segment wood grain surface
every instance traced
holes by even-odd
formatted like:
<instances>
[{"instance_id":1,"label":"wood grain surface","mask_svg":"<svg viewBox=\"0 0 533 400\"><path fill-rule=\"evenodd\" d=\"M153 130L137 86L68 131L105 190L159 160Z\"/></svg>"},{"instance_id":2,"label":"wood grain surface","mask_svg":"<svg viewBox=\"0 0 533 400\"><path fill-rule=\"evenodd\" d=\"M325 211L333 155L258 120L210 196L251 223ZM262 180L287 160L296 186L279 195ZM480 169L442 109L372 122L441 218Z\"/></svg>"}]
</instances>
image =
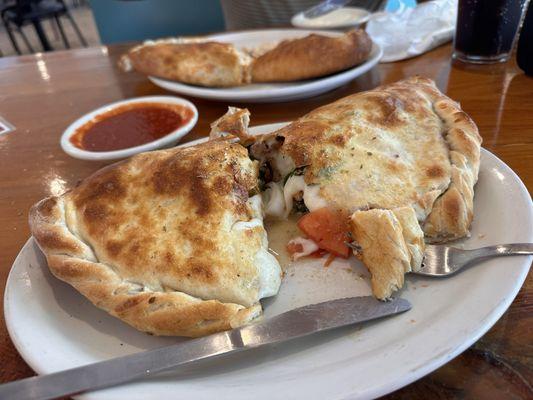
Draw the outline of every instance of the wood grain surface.
<instances>
[{"instance_id":1,"label":"wood grain surface","mask_svg":"<svg viewBox=\"0 0 533 400\"><path fill-rule=\"evenodd\" d=\"M43 197L60 193L105 164L73 159L63 153L59 145L59 139L63 131L74 119L103 104L134 96L168 94L137 73L123 73L116 68L116 59L127 48L121 45L0 59L0 115L16 127L16 131L0 136L0 294L0 306L3 310L3 294L8 273L18 252L29 236L27 213L30 206ZM533 186L533 78L525 76L513 62L494 66L468 66L451 62L451 45L446 45L422 56L405 61L380 65L344 87L307 100L273 104L230 104L248 107L252 114L252 125L292 120L317 107L347 95L416 74L427 76L436 80L440 89L459 102L478 125L484 140L483 146L507 163L522 179L531 193ZM436 371L385 398L392 399L533 399L533 280L530 273L524 286L510 308L491 330L467 351ZM34 374L18 354L8 335L2 313L0 320L0 383L30 376ZM197 105L200 115L198 123L184 141L207 135L210 123L224 113L229 104L190 98Z\"/></svg>"}]
</instances>

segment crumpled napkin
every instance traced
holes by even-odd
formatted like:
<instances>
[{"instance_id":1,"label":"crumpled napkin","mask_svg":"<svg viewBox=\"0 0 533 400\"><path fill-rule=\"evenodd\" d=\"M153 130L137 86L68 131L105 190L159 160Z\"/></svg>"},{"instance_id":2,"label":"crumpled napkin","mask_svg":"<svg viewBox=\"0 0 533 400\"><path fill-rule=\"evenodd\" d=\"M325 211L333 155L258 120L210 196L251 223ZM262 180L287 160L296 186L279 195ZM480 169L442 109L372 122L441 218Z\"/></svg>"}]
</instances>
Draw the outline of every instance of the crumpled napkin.
<instances>
[{"instance_id":1,"label":"crumpled napkin","mask_svg":"<svg viewBox=\"0 0 533 400\"><path fill-rule=\"evenodd\" d=\"M397 12L392 13L388 12L376 13L368 23L366 29L371 38L382 47L384 54L380 62L391 62L413 57L428 51L452 39L455 29L457 13L457 0L436 0L420 4L414 8L401 7Z\"/></svg>"}]
</instances>

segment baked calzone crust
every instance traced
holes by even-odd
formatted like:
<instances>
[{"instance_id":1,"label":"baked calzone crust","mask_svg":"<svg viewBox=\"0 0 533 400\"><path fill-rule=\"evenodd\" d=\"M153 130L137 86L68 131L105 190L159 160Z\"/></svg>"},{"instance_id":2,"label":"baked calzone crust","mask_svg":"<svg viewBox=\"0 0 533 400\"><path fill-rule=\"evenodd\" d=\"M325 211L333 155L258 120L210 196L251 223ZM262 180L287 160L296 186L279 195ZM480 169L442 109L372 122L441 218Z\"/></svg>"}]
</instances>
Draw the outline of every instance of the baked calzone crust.
<instances>
[{"instance_id":1,"label":"baked calzone crust","mask_svg":"<svg viewBox=\"0 0 533 400\"><path fill-rule=\"evenodd\" d=\"M351 235L359 249L355 252L371 273L371 282L373 294L378 298L383 299L389 298L393 292L401 288L404 282L404 274L413 271L417 271L421 266L425 246L424 241L424 236L412 207L401 207L390 210L380 209L374 209L363 211L357 211L351 215Z\"/></svg>"},{"instance_id":2,"label":"baked calzone crust","mask_svg":"<svg viewBox=\"0 0 533 400\"><path fill-rule=\"evenodd\" d=\"M263 209L270 218L285 218L292 212L308 213L306 230L324 228L334 235L316 235L325 242L335 236L337 256L347 256L347 240L371 273L373 295L385 300L403 286L405 273L421 268L426 241L441 242L466 236L473 217L473 199L479 168L481 138L474 123L456 103L441 93L430 79L416 77L353 95L317 109L274 133L255 137L248 133L249 111L234 108L212 124L211 141L200 145L145 153L103 169L63 195L42 200L30 212L30 230L46 256L52 274L69 283L99 307L140 330L160 335L198 336L243 325L261 313L260 299L278 293L281 277L280 265L268 251L266 232L263 226ZM300 256L321 247L307 238L293 242L301 247ZM309 218L314 212L322 219ZM229 135L241 139L236 143Z\"/></svg>"},{"instance_id":3,"label":"baked calzone crust","mask_svg":"<svg viewBox=\"0 0 533 400\"><path fill-rule=\"evenodd\" d=\"M250 160L244 147L221 140L185 148L178 148L140 154L128 160L103 169L85 180L77 187L61 196L44 199L33 207L30 214L30 225L33 236L47 257L49 268L56 277L72 285L96 305L140 330L159 335L199 336L245 324L261 313L260 299L277 293L282 273L278 261L268 252L260 198L257 194L257 163Z\"/></svg>"},{"instance_id":4,"label":"baked calzone crust","mask_svg":"<svg viewBox=\"0 0 533 400\"><path fill-rule=\"evenodd\" d=\"M122 57L120 64L123 70L134 69L144 74L194 85L210 87L227 87L243 85L250 82L250 67L251 58L246 52L241 51L231 44L201 40L190 40L168 39L148 43L135 47Z\"/></svg>"},{"instance_id":5,"label":"baked calzone crust","mask_svg":"<svg viewBox=\"0 0 533 400\"><path fill-rule=\"evenodd\" d=\"M348 217L355 212L353 219L355 240L365 232L366 252L394 236L372 235L369 229L380 229L384 232L395 231L398 238L402 236L402 222L397 216L384 211L409 208L424 232L426 240L436 242L467 236L473 213L473 187L477 180L481 139L475 125L456 103L441 93L432 80L415 77L365 92L358 93L317 109L276 132L260 138L249 148L254 158L261 160L272 181L267 186L267 213L274 217L285 218L300 198L311 213L325 207L337 210ZM405 263L411 263L414 256L417 260L411 267L420 266L423 244L419 239L412 244L409 258L406 252L406 243L394 239L387 247L398 252L387 254L396 260L398 274L406 272ZM384 276L379 279L383 286L374 285L374 293L381 298L389 297L393 289L401 287L403 280L391 273L383 272ZM371 270L375 272L383 263L373 258ZM414 232L413 219L409 217L409 230ZM372 221L378 217L380 226L372 227ZM365 261L365 248L357 255ZM362 215L367 210L381 210Z\"/></svg>"},{"instance_id":6,"label":"baked calzone crust","mask_svg":"<svg viewBox=\"0 0 533 400\"><path fill-rule=\"evenodd\" d=\"M173 38L150 41L135 47L122 57L119 65L126 71L132 69L148 75L195 85L210 87L232 87L250 83L295 81L319 77L341 71L352 67L365 61L371 52L372 42L364 30L354 30L337 37L314 34L303 37L246 49L241 49L230 43L211 41L207 38Z\"/></svg>"},{"instance_id":7,"label":"baked calzone crust","mask_svg":"<svg viewBox=\"0 0 533 400\"><path fill-rule=\"evenodd\" d=\"M357 29L338 37L333 37L316 34L312 34L302 38L282 41L277 46L254 59L251 65L252 82L282 82L295 81L319 77L335 73L355 66L363 62L369 57L372 47L372 42L365 30Z\"/></svg>"}]
</instances>

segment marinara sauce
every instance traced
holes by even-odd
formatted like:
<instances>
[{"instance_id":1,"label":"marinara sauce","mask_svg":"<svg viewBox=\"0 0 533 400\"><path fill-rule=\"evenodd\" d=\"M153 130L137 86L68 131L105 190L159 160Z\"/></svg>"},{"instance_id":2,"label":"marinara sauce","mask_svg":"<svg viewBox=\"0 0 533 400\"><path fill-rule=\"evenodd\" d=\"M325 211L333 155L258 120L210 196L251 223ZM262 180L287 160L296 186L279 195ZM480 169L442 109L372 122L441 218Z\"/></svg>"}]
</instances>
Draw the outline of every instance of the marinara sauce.
<instances>
[{"instance_id":1,"label":"marinara sauce","mask_svg":"<svg viewBox=\"0 0 533 400\"><path fill-rule=\"evenodd\" d=\"M119 150L137 146L156 140L165 136L188 123L193 116L193 111L187 106L172 104L150 103L132 103L121 106L99 115L76 130L70 139L71 143L78 148L89 151L99 152Z\"/></svg>"}]
</instances>

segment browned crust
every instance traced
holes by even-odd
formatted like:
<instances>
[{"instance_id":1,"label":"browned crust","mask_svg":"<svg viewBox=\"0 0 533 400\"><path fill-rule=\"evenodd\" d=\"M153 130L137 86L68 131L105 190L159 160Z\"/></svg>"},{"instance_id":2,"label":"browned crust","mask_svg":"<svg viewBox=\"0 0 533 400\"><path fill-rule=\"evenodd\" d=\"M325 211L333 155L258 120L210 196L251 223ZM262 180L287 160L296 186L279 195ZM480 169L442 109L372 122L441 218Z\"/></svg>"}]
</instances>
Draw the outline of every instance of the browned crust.
<instances>
[{"instance_id":1,"label":"browned crust","mask_svg":"<svg viewBox=\"0 0 533 400\"><path fill-rule=\"evenodd\" d=\"M473 217L474 186L477 181L480 161L480 151L482 139L474 122L460 107L457 103L441 93L431 79L416 76L400 81L379 87L372 91L355 94L314 110L298 120L274 133L285 140L281 151L289 155L297 167L306 166L306 181L314 184L319 172L338 162L337 147L342 149L346 133L342 132L334 136L329 134L331 126L344 118L350 118L354 111L353 101L359 100L357 111L363 111L372 124L391 130L401 128L402 123L396 115L398 110L405 109L416 120L425 121L428 112L434 113L442 121L441 134L445 145L448 149L447 171L442 161L428 159L424 162L422 183L431 186L448 179L445 188L426 192L417 199L417 207L427 212L425 220L421 220L426 239L430 242L442 242L467 236ZM395 174L398 167L392 159L387 166ZM354 134L360 134L361 128L356 125L352 128ZM324 154L316 154L318 148Z\"/></svg>"},{"instance_id":2,"label":"browned crust","mask_svg":"<svg viewBox=\"0 0 533 400\"><path fill-rule=\"evenodd\" d=\"M65 224L62 209L64 205L61 197L49 197L34 205L30 211L30 228L35 239L46 256L50 271L59 279L70 284L97 306L136 328L156 335L201 336L243 325L261 313L261 308L259 304L248 307L231 303L224 303L214 300L205 301L180 292L154 292L143 286L125 280L115 272L111 266L99 262L90 248L69 231Z\"/></svg>"},{"instance_id":3,"label":"browned crust","mask_svg":"<svg viewBox=\"0 0 533 400\"><path fill-rule=\"evenodd\" d=\"M235 275L240 273L243 279L253 279L253 275L243 278L247 272L234 271L245 259L234 264L219 260L216 266L218 249L209 247L209 238L205 234L206 226L212 226L217 233L217 222L223 220L225 210L230 208L246 222L249 211L246 205L247 194L256 184L256 170L247 171L232 162L241 158L231 155L233 151L246 155L246 150L239 145L223 142L216 142L191 149L173 149L136 156L129 160L103 169L63 196L44 199L31 208L29 218L30 228L35 239L46 256L50 270L58 278L70 284L97 306L138 329L158 335L200 336L243 325L261 313L259 302L245 305L236 302L206 299L169 287L170 283L152 284L153 277L165 277L165 282L180 282L188 279L204 287L225 286L228 279L240 284ZM191 193L179 196L182 202L191 201L193 220L176 228L178 234L192 235L197 242L193 242L194 258L183 257L177 247L150 247L153 236L157 233L152 226L158 227L157 212L150 214L143 220L143 213L174 199L177 193L185 190ZM135 222L137 217L145 229L137 229L120 243L109 239L111 235ZM126 206L138 195L150 203L139 209L140 202L135 202L136 209L128 211ZM254 227L241 234L251 238L247 245L253 248L257 246ZM197 180L199 176L216 187L203 192ZM153 257L154 249L162 251L149 264L142 257ZM191 172L172 163L181 162L190 163ZM146 180L145 184L136 181L135 171L143 171L141 178ZM196 152L193 158L207 163L196 164L186 158ZM139 188L142 192L126 187L128 182ZM232 177L229 185L222 177ZM172 212L174 206L168 205L166 212ZM157 175L158 171L171 174L167 176ZM87 235L92 238L90 243L83 239ZM216 171L209 182L210 171ZM170 224L166 234L171 235ZM223 173L225 167L231 170Z\"/></svg>"},{"instance_id":4,"label":"browned crust","mask_svg":"<svg viewBox=\"0 0 533 400\"><path fill-rule=\"evenodd\" d=\"M318 77L330 74L350 68L365 61L371 52L372 42L364 30L353 30L340 37L330 37L322 35L312 34L303 38L283 41L273 49L260 56L252 62L252 82L281 82L294 81Z\"/></svg>"},{"instance_id":5,"label":"browned crust","mask_svg":"<svg viewBox=\"0 0 533 400\"><path fill-rule=\"evenodd\" d=\"M141 46L130 51L127 55L132 66L137 71L148 75L195 85L210 87L228 87L241 85L249 82L248 64L243 61L242 57L232 44L213 42L185 43L162 43Z\"/></svg>"},{"instance_id":6,"label":"browned crust","mask_svg":"<svg viewBox=\"0 0 533 400\"><path fill-rule=\"evenodd\" d=\"M434 103L435 112L441 117L446 126L445 139L449 147L452 167L450 184L447 190L436 200L430 213L424 223L423 228L427 242L442 242L457 239L468 235L473 216L474 186L477 182L480 162L480 150L482 139L475 124L469 116L461 110L459 105L447 97L443 96Z\"/></svg>"},{"instance_id":7,"label":"browned crust","mask_svg":"<svg viewBox=\"0 0 533 400\"><path fill-rule=\"evenodd\" d=\"M223 330L231 329L247 323L261 313L261 305L255 305L247 308L237 304L223 303L216 300L209 300L205 301L179 292L154 292L130 283L117 276L109 266L59 254L51 254L45 251L50 270L58 278L70 284L86 297L95 305L139 330L158 335L171 335L195 337L206 335Z\"/></svg>"},{"instance_id":8,"label":"browned crust","mask_svg":"<svg viewBox=\"0 0 533 400\"><path fill-rule=\"evenodd\" d=\"M282 150L291 156L297 166L307 166L313 156L314 149L324 147L324 144L330 144L340 149L344 147L350 136L356 136L362 134L365 128L356 124L348 131L343 131L335 136L329 134L330 128L346 119L353 119L354 111L365 113L362 117L375 126L382 129L394 131L404 128L405 122L399 116L401 111L407 112L411 118L420 121L428 120L428 113L432 113L431 106L426 97L441 95L432 80L424 78L414 77L387 85L381 86L369 91L357 93L316 109L307 114L291 124L279 130L275 134L285 139ZM431 163L429 159L425 170L427 181L435 181L444 177L447 173L439 162ZM311 167L315 170L327 167L332 161L333 154L328 154L328 158L319 158ZM389 167L394 170L395 164L391 163ZM319 160L319 165L314 164Z\"/></svg>"}]
</instances>

